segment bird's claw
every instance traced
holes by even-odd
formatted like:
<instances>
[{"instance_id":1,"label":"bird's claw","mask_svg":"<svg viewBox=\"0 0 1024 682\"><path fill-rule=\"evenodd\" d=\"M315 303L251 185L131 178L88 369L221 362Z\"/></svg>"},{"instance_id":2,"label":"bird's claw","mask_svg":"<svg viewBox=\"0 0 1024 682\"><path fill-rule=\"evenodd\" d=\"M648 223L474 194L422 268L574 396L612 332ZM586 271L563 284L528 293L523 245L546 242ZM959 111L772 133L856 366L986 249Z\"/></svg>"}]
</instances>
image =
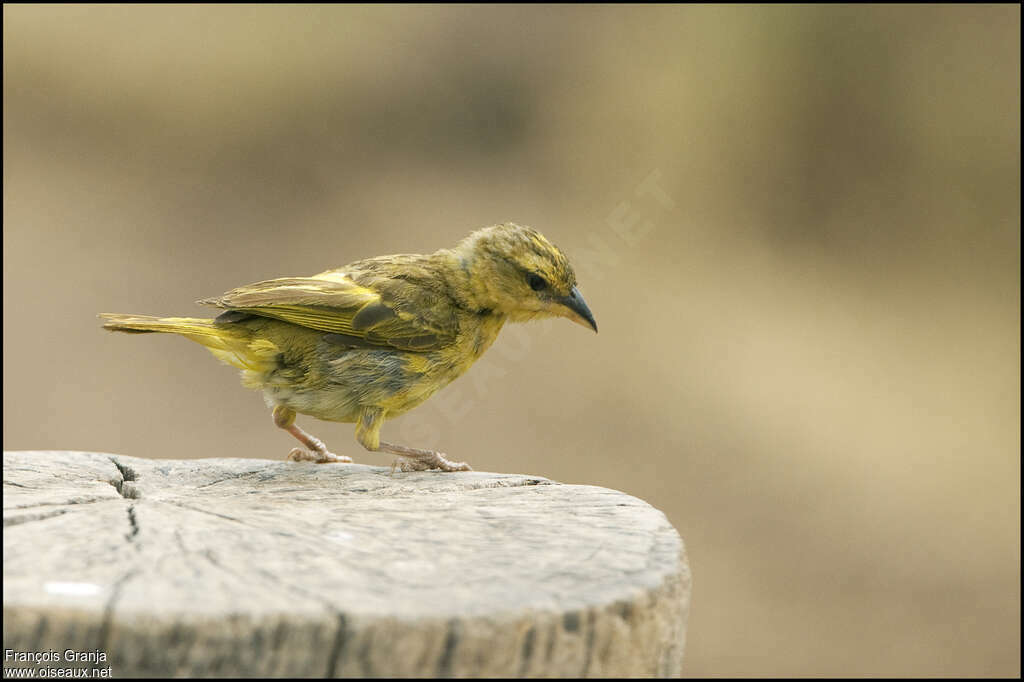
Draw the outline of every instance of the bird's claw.
<instances>
[{"instance_id":1,"label":"bird's claw","mask_svg":"<svg viewBox=\"0 0 1024 682\"><path fill-rule=\"evenodd\" d=\"M296 447L289 452L287 459L293 461L309 461L317 463L349 463L353 462L352 458L344 455L337 455L328 451L309 451Z\"/></svg>"},{"instance_id":2,"label":"bird's claw","mask_svg":"<svg viewBox=\"0 0 1024 682\"><path fill-rule=\"evenodd\" d=\"M454 462L448 459L441 453L435 453L428 456L414 458L406 457L399 457L393 461L391 470L393 474L396 467L403 472L409 472L424 471L432 469L437 469L448 472L463 471L472 471L472 469L466 462Z\"/></svg>"}]
</instances>

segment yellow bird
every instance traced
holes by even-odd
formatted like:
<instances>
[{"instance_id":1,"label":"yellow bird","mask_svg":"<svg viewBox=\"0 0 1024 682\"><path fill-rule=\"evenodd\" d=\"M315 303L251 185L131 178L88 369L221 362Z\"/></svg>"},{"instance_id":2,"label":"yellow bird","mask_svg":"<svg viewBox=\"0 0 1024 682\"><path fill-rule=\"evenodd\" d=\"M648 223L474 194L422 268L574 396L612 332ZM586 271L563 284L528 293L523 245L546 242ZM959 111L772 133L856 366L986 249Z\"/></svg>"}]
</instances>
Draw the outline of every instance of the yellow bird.
<instances>
[{"instance_id":1,"label":"yellow bird","mask_svg":"<svg viewBox=\"0 0 1024 682\"><path fill-rule=\"evenodd\" d=\"M383 420L406 413L462 374L489 348L506 321L520 322L543 317L561 316L597 331L596 321L576 286L575 274L565 255L536 230L510 223L477 230L452 248L425 255L391 255L362 260L306 278L278 278L247 285L199 303L226 309L215 319L157 317L103 313L105 329L130 333L171 332L202 344L221 361L240 369L244 386L262 390L276 425L295 436L308 450L293 448L288 459L321 462L352 462L351 458L331 453L322 442L294 424L296 412L329 421L356 423L356 438L368 451L381 451L400 456L403 470L470 471L467 463L449 461L442 453L380 441Z\"/></svg>"}]
</instances>

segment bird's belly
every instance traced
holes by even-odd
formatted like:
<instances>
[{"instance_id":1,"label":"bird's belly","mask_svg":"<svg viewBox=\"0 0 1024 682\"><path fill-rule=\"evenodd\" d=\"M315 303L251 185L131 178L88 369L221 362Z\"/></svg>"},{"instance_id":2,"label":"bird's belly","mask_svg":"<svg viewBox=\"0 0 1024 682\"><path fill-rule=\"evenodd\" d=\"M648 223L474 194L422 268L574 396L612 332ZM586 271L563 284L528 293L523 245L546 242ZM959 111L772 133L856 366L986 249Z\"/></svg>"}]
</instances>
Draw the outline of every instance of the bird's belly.
<instances>
[{"instance_id":1,"label":"bird's belly","mask_svg":"<svg viewBox=\"0 0 1024 682\"><path fill-rule=\"evenodd\" d=\"M389 417L401 414L419 405L465 370L446 362L440 353L407 353L399 351L354 349L338 353L307 369L301 381L292 380L277 382L268 376L261 383L268 405L283 405L303 414L330 421L356 422L364 406L383 409Z\"/></svg>"},{"instance_id":2,"label":"bird's belly","mask_svg":"<svg viewBox=\"0 0 1024 682\"><path fill-rule=\"evenodd\" d=\"M269 406L283 405L299 413L327 421L344 422L355 422L358 418L361 407L352 392L329 387L317 388L264 386L265 400Z\"/></svg>"}]
</instances>

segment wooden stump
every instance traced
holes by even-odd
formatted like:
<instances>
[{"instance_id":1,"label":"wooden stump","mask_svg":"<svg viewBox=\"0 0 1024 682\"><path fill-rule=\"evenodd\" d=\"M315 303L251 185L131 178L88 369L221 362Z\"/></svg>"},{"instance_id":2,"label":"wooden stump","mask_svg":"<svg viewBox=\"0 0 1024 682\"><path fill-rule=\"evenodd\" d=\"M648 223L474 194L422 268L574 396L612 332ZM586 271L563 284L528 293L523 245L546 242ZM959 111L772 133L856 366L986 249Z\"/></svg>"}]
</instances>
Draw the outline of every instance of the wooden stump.
<instances>
[{"instance_id":1,"label":"wooden stump","mask_svg":"<svg viewBox=\"0 0 1024 682\"><path fill-rule=\"evenodd\" d=\"M151 460L97 452L4 452L4 648L22 652L55 652L66 662L41 662L44 667L84 667L67 661L66 651L101 653L113 676L674 676L681 672L691 580L682 541L663 514L639 499L605 488L562 484L536 477L488 473L391 472L385 467L240 459ZM5 666L26 666L6 657Z\"/></svg>"}]
</instances>

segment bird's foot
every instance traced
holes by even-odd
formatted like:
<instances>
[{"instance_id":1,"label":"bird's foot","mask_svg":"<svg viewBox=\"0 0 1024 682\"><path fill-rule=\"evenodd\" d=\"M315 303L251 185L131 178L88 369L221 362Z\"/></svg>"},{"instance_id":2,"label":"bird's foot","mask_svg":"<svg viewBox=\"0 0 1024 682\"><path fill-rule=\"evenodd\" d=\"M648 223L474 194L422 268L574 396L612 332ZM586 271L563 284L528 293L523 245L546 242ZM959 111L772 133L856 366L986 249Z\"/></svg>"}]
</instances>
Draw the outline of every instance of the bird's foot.
<instances>
[{"instance_id":1,"label":"bird's foot","mask_svg":"<svg viewBox=\"0 0 1024 682\"><path fill-rule=\"evenodd\" d=\"M299 448L293 448L288 454L287 459L293 461L309 461L317 463L353 463L352 458L344 455L337 455L326 450L320 451L310 451Z\"/></svg>"},{"instance_id":2,"label":"bird's foot","mask_svg":"<svg viewBox=\"0 0 1024 682\"><path fill-rule=\"evenodd\" d=\"M397 465L404 471L420 471L432 469L439 469L446 472L465 471L472 471L471 467L465 462L453 462L447 459L444 454L430 450L425 450L379 441L376 447L367 448L397 455L398 459L392 464L392 473Z\"/></svg>"},{"instance_id":3,"label":"bird's foot","mask_svg":"<svg viewBox=\"0 0 1024 682\"><path fill-rule=\"evenodd\" d=\"M429 470L430 466L417 460L402 458L404 457L398 457L391 463L391 474L395 473L396 469L403 472L409 472Z\"/></svg>"},{"instance_id":4,"label":"bird's foot","mask_svg":"<svg viewBox=\"0 0 1024 682\"><path fill-rule=\"evenodd\" d=\"M404 472L426 471L432 469L439 469L446 472L463 471L472 471L472 469L466 462L454 462L448 459L441 453L431 453L432 456L421 456L416 458L400 457L393 462L392 467L393 473L397 465L398 469Z\"/></svg>"}]
</instances>

